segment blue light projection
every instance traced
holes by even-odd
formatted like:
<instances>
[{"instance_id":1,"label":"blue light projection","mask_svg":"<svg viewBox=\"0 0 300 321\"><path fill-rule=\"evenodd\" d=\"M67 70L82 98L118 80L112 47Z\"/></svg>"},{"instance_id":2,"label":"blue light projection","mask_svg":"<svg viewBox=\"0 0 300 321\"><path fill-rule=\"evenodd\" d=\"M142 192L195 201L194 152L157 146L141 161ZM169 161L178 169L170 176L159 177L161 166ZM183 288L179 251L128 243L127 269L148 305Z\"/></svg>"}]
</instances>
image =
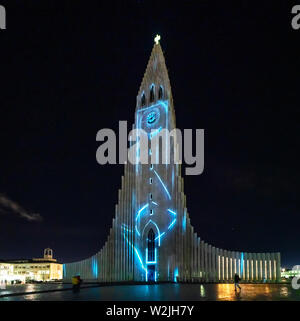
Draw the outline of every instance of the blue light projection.
<instances>
[{"instance_id":1,"label":"blue light projection","mask_svg":"<svg viewBox=\"0 0 300 321\"><path fill-rule=\"evenodd\" d=\"M157 248L155 248L155 257L154 261L148 261L148 249L146 246L146 262L147 266L149 264L156 264L157 262Z\"/></svg>"},{"instance_id":2,"label":"blue light projection","mask_svg":"<svg viewBox=\"0 0 300 321\"><path fill-rule=\"evenodd\" d=\"M164 101L160 100L150 106L138 109L136 117L136 128L141 128L144 126L148 128L153 128L153 129L149 135L151 139L160 133L163 128L163 125L156 129L154 127L160 117L160 112L159 107L164 107L166 116L165 119L165 128L168 129L168 100ZM150 224L154 225L157 231L157 235L155 239L159 248L162 238L167 235L168 231L172 229L175 225L177 220L177 213L170 208L166 210L170 217L170 223L166 229L167 230L161 232L155 221L152 219L156 217L153 211L147 211L151 217L141 232L138 228L142 215L146 215L145 210L152 204L159 208L161 206L152 200L140 208L137 213L135 219L135 225L136 237L141 237L144 233L145 228ZM147 246L144 253L146 258L143 258L140 252L128 239L125 234L132 233L124 225L124 238L133 249L138 260L140 266L143 271L145 271L145 278L148 282L148 272L147 265L152 264L158 264L158 250L155 246L155 257L154 261L148 261L148 250ZM166 185L151 163L150 169L155 175L160 183L167 198L170 200L172 199L169 191ZM174 280L176 283L176 278L178 275L178 267L174 271ZM185 230L186 222L186 212L185 214L183 224ZM136 162L136 171L140 168L138 162ZM174 171L172 174L172 185L174 182ZM150 176L150 184L153 184L153 178ZM157 271L155 271L155 282L157 279ZM152 154L151 148L149 151L150 155ZM168 141L166 141L166 149L167 145Z\"/></svg>"},{"instance_id":3,"label":"blue light projection","mask_svg":"<svg viewBox=\"0 0 300 321\"><path fill-rule=\"evenodd\" d=\"M177 266L174 271L174 282L177 282L177 276L179 275L178 268Z\"/></svg>"},{"instance_id":4,"label":"blue light projection","mask_svg":"<svg viewBox=\"0 0 300 321\"><path fill-rule=\"evenodd\" d=\"M165 232L162 233L154 239L157 240L158 238L160 244L160 241L163 235L165 235Z\"/></svg>"},{"instance_id":5,"label":"blue light projection","mask_svg":"<svg viewBox=\"0 0 300 321\"><path fill-rule=\"evenodd\" d=\"M165 185L161 179L158 173L154 170L153 170L159 180L163 187L165 191L168 196L168 197L171 201L171 197L169 192Z\"/></svg>"},{"instance_id":6,"label":"blue light projection","mask_svg":"<svg viewBox=\"0 0 300 321\"><path fill-rule=\"evenodd\" d=\"M244 254L242 251L241 256L241 276L243 276L244 264Z\"/></svg>"},{"instance_id":7,"label":"blue light projection","mask_svg":"<svg viewBox=\"0 0 300 321\"><path fill-rule=\"evenodd\" d=\"M95 257L92 257L92 266L91 264L92 268L92 273L94 278L98 278L98 263Z\"/></svg>"},{"instance_id":8,"label":"blue light projection","mask_svg":"<svg viewBox=\"0 0 300 321\"><path fill-rule=\"evenodd\" d=\"M171 229L174 225L176 222L176 217L169 226L168 229Z\"/></svg>"},{"instance_id":9,"label":"blue light projection","mask_svg":"<svg viewBox=\"0 0 300 321\"><path fill-rule=\"evenodd\" d=\"M157 116L155 112L154 111L150 112L147 116L147 123L150 125L156 122L157 118Z\"/></svg>"},{"instance_id":10,"label":"blue light projection","mask_svg":"<svg viewBox=\"0 0 300 321\"><path fill-rule=\"evenodd\" d=\"M159 128L153 131L151 131L151 133L149 135L151 139L154 137L162 130L162 126L159 127Z\"/></svg>"},{"instance_id":11,"label":"blue light projection","mask_svg":"<svg viewBox=\"0 0 300 321\"><path fill-rule=\"evenodd\" d=\"M67 274L66 273L66 264L63 264L63 275L65 279L66 277Z\"/></svg>"},{"instance_id":12,"label":"blue light projection","mask_svg":"<svg viewBox=\"0 0 300 321\"><path fill-rule=\"evenodd\" d=\"M142 211L150 205L148 203L142 207L138 212L138 215L136 216L136 220L137 222L139 218L141 213L144 212Z\"/></svg>"},{"instance_id":13,"label":"blue light projection","mask_svg":"<svg viewBox=\"0 0 300 321\"><path fill-rule=\"evenodd\" d=\"M168 209L168 213L169 212L174 215L175 215L176 217L177 213L170 209Z\"/></svg>"},{"instance_id":14,"label":"blue light projection","mask_svg":"<svg viewBox=\"0 0 300 321\"><path fill-rule=\"evenodd\" d=\"M186 212L184 212L184 216L182 220L182 223L183 231L187 230L186 229Z\"/></svg>"},{"instance_id":15,"label":"blue light projection","mask_svg":"<svg viewBox=\"0 0 300 321\"><path fill-rule=\"evenodd\" d=\"M150 219L147 223L143 229L143 233L145 229L149 224L153 223L152 224L156 227L158 234L158 240L159 240L158 244L160 247L160 236L161 234L159 229L157 225L154 221Z\"/></svg>"},{"instance_id":16,"label":"blue light projection","mask_svg":"<svg viewBox=\"0 0 300 321\"><path fill-rule=\"evenodd\" d=\"M125 234L125 229L129 229L124 226L122 226L124 230L124 235L123 233L124 238L129 245L130 246L132 247L135 253L138 258L139 261L142 269L146 272L146 276L147 274L147 268L144 267L143 262L138 250L135 247L128 239Z\"/></svg>"}]
</instances>

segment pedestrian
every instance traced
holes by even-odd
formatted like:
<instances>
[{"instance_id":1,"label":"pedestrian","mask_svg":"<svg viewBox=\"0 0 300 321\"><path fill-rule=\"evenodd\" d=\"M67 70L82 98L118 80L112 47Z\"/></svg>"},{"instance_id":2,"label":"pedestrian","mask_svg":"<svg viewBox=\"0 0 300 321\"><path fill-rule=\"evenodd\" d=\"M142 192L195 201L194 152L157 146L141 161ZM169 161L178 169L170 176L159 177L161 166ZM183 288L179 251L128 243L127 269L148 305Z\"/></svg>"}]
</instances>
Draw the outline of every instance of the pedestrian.
<instances>
[{"instance_id":1,"label":"pedestrian","mask_svg":"<svg viewBox=\"0 0 300 321\"><path fill-rule=\"evenodd\" d=\"M73 293L75 293L79 291L79 283L78 276L73 276L72 279L72 285Z\"/></svg>"},{"instance_id":2,"label":"pedestrian","mask_svg":"<svg viewBox=\"0 0 300 321\"><path fill-rule=\"evenodd\" d=\"M234 276L234 280L235 290L236 292L238 287L239 288L241 292L241 286L240 288L239 281L241 280L238 274L236 273Z\"/></svg>"}]
</instances>

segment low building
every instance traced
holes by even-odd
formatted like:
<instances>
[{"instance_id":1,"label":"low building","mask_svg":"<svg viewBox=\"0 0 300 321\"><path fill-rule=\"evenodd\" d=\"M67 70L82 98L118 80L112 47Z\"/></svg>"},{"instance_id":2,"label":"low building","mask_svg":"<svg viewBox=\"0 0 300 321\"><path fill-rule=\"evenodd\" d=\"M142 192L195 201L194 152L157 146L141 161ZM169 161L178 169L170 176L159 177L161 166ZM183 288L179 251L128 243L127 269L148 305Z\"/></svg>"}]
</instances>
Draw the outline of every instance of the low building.
<instances>
[{"instance_id":1,"label":"low building","mask_svg":"<svg viewBox=\"0 0 300 321\"><path fill-rule=\"evenodd\" d=\"M9 260L4 260L0 261L0 284L20 283L24 283L32 281L41 281L62 280L63 273L62 264L58 263L56 259L53 258L53 250L49 248L44 250L44 257L42 258L23 259Z\"/></svg>"},{"instance_id":2,"label":"low building","mask_svg":"<svg viewBox=\"0 0 300 321\"><path fill-rule=\"evenodd\" d=\"M293 269L288 269L282 268L281 275L281 277L286 279L290 279L294 277L300 277L300 265L297 265L292 268Z\"/></svg>"}]
</instances>

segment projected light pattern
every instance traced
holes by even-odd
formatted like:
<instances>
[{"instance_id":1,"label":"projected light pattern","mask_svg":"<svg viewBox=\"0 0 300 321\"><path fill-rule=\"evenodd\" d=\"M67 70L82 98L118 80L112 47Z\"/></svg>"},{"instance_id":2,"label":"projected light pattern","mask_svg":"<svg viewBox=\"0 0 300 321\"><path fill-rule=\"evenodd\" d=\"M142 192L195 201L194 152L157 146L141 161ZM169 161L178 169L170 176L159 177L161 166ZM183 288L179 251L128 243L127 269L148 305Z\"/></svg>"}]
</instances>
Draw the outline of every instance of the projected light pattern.
<instances>
[{"instance_id":1,"label":"projected light pattern","mask_svg":"<svg viewBox=\"0 0 300 321\"><path fill-rule=\"evenodd\" d=\"M151 133L149 135L151 139L154 137L162 130L162 126L159 127L159 128L153 131L151 131Z\"/></svg>"},{"instance_id":2,"label":"projected light pattern","mask_svg":"<svg viewBox=\"0 0 300 321\"><path fill-rule=\"evenodd\" d=\"M155 248L155 257L154 261L148 261L148 248L146 248L146 264L156 264L157 262L157 248Z\"/></svg>"},{"instance_id":3,"label":"projected light pattern","mask_svg":"<svg viewBox=\"0 0 300 321\"><path fill-rule=\"evenodd\" d=\"M241 252L241 274L243 277L244 265L244 254L245 253Z\"/></svg>"},{"instance_id":4,"label":"projected light pattern","mask_svg":"<svg viewBox=\"0 0 300 321\"><path fill-rule=\"evenodd\" d=\"M171 162L171 156L180 156L176 148L178 143L167 134L176 127L175 113L169 78L162 51L157 40L152 52L138 93L134 124L132 128L138 131L130 133L130 157L135 157L135 162L125 162L124 175L115 210L115 217L107 239L102 248L97 254L84 260L63 265L64 280L70 281L74 275L81 274L85 280L101 282L146 281L160 281L177 282L182 281L193 282L196 275L204 282L231 281L234 273L239 272L243 280L249 279L270 282L281 281L280 264L281 258L279 252L269 253L252 253L229 251L212 246L200 239L193 229L190 216L187 210L183 179L181 175L181 169L177 162ZM142 150L143 141L141 137L144 133L148 143L146 150ZM154 163L141 164L144 158ZM151 143L158 143L159 147Z\"/></svg>"},{"instance_id":5,"label":"projected light pattern","mask_svg":"<svg viewBox=\"0 0 300 321\"><path fill-rule=\"evenodd\" d=\"M135 225L136 237L140 238L142 237L147 226L153 225L156 231L155 241L157 242L157 246L160 247L163 237L166 237L167 233L175 226L177 213L171 209L162 210L159 204L151 199L150 203L143 205L137 212L135 220ZM149 127L153 128L148 134L151 139L160 133L163 128L168 128L168 101L160 101L155 104L138 110L137 115L137 128L145 128ZM173 200L166 184L161 177L157 170L153 169L153 164L151 164L149 168L155 174L154 178L150 177L149 184L156 184L153 180L157 177L158 183L161 187L163 192L168 200ZM167 214L170 219L165 231L160 231L160 229L155 221L156 213L160 214L159 209ZM147 262L147 253L148 249L145 250L146 255L145 262L140 254L140 252L136 247L135 249L138 259L146 273L146 280L148 280L148 273L146 268L147 264L157 264L157 249L155 246L155 261L151 262ZM156 124L161 116L159 109L161 106L164 110L165 118L165 126L160 126L155 130L152 125ZM140 229L141 219L144 218L147 214L152 217L145 221L144 229ZM151 205L156 207L155 211L152 209L147 210ZM136 172L140 168L140 164L136 163ZM152 150L149 148L149 155L152 155ZM157 274L155 270L155 279L156 281ZM168 143L166 140L166 149ZM158 157L158 153L156 153L156 157ZM138 153L136 157L139 157Z\"/></svg>"},{"instance_id":6,"label":"projected light pattern","mask_svg":"<svg viewBox=\"0 0 300 321\"><path fill-rule=\"evenodd\" d=\"M131 232L127 227L123 225L122 227L124 231L123 235L124 237L124 238L128 244L134 251L137 257L141 267L146 273L147 275L147 268L144 267L143 262L143 261L139 252L134 245L130 242L126 236L125 231L127 231Z\"/></svg>"},{"instance_id":7,"label":"projected light pattern","mask_svg":"<svg viewBox=\"0 0 300 321\"><path fill-rule=\"evenodd\" d=\"M92 272L94 277L97 278L98 278L98 263L95 257L93 257L92 260Z\"/></svg>"},{"instance_id":8,"label":"projected light pattern","mask_svg":"<svg viewBox=\"0 0 300 321\"><path fill-rule=\"evenodd\" d=\"M159 180L165 191L169 199L171 200L171 196L168 190L160 177L158 173L154 170L153 170L155 174Z\"/></svg>"},{"instance_id":9,"label":"projected light pattern","mask_svg":"<svg viewBox=\"0 0 300 321\"><path fill-rule=\"evenodd\" d=\"M177 278L179 274L178 269L178 267L176 267L174 271L174 282L177 282Z\"/></svg>"}]
</instances>

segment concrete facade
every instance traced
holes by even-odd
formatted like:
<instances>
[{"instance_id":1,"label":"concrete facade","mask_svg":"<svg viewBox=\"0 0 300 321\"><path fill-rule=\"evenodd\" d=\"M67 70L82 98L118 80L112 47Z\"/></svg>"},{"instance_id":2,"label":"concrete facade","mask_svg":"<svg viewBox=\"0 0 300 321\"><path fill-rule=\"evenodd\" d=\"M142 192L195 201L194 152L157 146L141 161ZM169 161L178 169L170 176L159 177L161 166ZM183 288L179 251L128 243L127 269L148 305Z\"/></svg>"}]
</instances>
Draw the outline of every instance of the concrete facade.
<instances>
[{"instance_id":1,"label":"concrete facade","mask_svg":"<svg viewBox=\"0 0 300 321\"><path fill-rule=\"evenodd\" d=\"M170 144L170 164L167 165L160 161L159 164L150 164L155 151L148 147L148 164L142 164L134 165L129 162L125 165L124 175L121 180L121 188L118 194L118 202L109 235L106 242L101 250L93 256L85 260L64 265L64 280L70 280L72 276L79 274L85 280L104 282L140 281L228 282L233 282L234 273L238 273L243 280L251 282L262 281L273 282L280 279L280 253L256 253L234 252L216 248L198 237L191 224L190 217L186 207L186 197L184 193L184 182L181 176L181 166L174 163L174 147L177 140L171 140L165 144ZM160 136L161 130L166 129L171 130L176 128L176 122L170 83L163 53L160 44L155 44L150 57L137 97L134 128L141 128L146 131L151 140L155 139Z\"/></svg>"}]
</instances>

